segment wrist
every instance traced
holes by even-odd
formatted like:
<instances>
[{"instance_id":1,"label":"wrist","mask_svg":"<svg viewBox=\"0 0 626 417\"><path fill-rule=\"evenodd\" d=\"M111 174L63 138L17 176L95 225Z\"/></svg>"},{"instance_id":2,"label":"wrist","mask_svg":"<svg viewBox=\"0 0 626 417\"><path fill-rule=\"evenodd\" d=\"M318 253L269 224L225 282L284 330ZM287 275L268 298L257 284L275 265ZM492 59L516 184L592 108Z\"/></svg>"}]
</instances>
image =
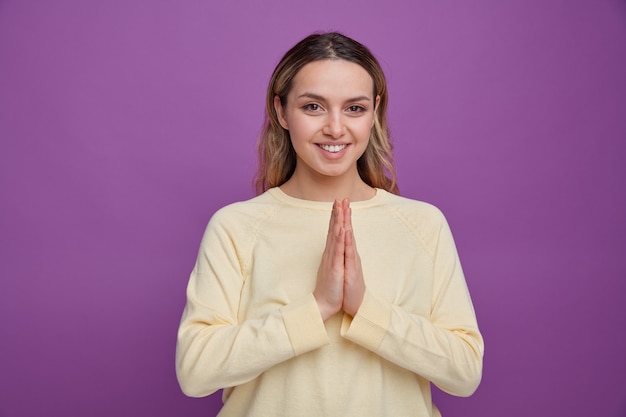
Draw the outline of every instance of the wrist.
<instances>
[{"instance_id":1,"label":"wrist","mask_svg":"<svg viewBox=\"0 0 626 417\"><path fill-rule=\"evenodd\" d=\"M319 311L322 318L324 322L338 311L338 310L334 309L326 303L322 301L317 297L315 293L313 295L318 306Z\"/></svg>"}]
</instances>

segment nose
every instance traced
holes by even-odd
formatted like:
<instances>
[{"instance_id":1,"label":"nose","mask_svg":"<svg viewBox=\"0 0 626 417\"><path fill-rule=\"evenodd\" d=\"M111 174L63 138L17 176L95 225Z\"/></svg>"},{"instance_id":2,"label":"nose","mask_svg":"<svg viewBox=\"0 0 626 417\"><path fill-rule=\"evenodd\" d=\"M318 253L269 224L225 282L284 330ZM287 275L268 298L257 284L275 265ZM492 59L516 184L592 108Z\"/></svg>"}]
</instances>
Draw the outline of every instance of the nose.
<instances>
[{"instance_id":1,"label":"nose","mask_svg":"<svg viewBox=\"0 0 626 417\"><path fill-rule=\"evenodd\" d=\"M323 130L324 134L332 137L333 138L337 139L344 135L345 131L345 125L342 116L340 112L330 112L327 117L325 123Z\"/></svg>"}]
</instances>

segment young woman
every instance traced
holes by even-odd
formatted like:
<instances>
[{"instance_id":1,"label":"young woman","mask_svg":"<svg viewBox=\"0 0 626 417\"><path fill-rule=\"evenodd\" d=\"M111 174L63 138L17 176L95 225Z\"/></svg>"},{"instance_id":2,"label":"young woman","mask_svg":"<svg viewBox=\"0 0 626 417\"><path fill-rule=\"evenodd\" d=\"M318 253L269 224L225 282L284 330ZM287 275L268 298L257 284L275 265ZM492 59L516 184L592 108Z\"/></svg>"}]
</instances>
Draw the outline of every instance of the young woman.
<instances>
[{"instance_id":1,"label":"young woman","mask_svg":"<svg viewBox=\"0 0 626 417\"><path fill-rule=\"evenodd\" d=\"M260 195L248 201L236 203L219 210L209 222L187 290L187 303L179 329L176 360L178 378L183 391L189 396L206 396L224 387L221 416L359 416L440 416L431 400L430 382L453 395L468 396L476 390L482 374L483 343L452 236L443 215L433 206L398 196L386 120L387 94L385 77L375 57L361 44L338 33L312 34L288 51L273 73L267 93L267 121L259 142L260 165L257 184Z\"/></svg>"}]
</instances>

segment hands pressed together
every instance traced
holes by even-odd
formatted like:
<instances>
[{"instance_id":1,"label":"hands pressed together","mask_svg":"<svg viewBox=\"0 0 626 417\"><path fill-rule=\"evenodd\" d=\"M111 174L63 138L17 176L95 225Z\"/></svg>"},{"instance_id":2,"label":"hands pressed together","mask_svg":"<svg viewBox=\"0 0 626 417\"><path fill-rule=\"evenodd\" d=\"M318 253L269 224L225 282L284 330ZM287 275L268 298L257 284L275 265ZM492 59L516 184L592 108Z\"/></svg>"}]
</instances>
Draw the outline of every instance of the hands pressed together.
<instances>
[{"instance_id":1,"label":"hands pressed together","mask_svg":"<svg viewBox=\"0 0 626 417\"><path fill-rule=\"evenodd\" d=\"M324 321L341 310L352 316L356 314L362 302L365 291L365 285L362 272L361 261L356 246L352 228L350 203L348 199L334 201L326 244L318 272L316 288L313 293Z\"/></svg>"}]
</instances>

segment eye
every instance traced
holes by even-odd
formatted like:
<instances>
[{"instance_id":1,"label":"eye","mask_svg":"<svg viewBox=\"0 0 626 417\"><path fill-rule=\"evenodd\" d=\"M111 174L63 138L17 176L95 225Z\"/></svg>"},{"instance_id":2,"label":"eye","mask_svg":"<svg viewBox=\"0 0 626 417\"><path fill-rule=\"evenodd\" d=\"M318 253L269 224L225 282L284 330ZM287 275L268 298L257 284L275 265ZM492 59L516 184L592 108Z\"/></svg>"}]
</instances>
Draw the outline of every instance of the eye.
<instances>
[{"instance_id":1,"label":"eye","mask_svg":"<svg viewBox=\"0 0 626 417\"><path fill-rule=\"evenodd\" d=\"M347 110L350 112L354 113L358 113L365 112L366 110L366 108L362 106L358 105L350 105Z\"/></svg>"},{"instance_id":2,"label":"eye","mask_svg":"<svg viewBox=\"0 0 626 417\"><path fill-rule=\"evenodd\" d=\"M302 109L306 111L312 111L314 112L320 110L320 106L318 104L314 103L310 103L303 106Z\"/></svg>"}]
</instances>

